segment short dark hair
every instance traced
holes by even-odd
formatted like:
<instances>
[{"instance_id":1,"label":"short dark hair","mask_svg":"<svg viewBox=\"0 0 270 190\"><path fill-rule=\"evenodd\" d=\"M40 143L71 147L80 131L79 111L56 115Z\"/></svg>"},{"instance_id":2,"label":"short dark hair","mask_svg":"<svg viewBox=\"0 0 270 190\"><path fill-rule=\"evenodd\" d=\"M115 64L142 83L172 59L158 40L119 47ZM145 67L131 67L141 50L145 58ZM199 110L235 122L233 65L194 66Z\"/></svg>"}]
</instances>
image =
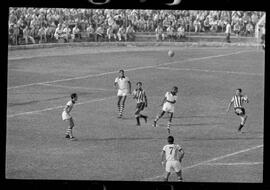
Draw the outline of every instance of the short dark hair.
<instances>
[{"instance_id":1,"label":"short dark hair","mask_svg":"<svg viewBox=\"0 0 270 190\"><path fill-rule=\"evenodd\" d=\"M238 90L240 92L242 92L242 89L240 88L235 89Z\"/></svg>"},{"instance_id":2,"label":"short dark hair","mask_svg":"<svg viewBox=\"0 0 270 190\"><path fill-rule=\"evenodd\" d=\"M137 82L136 85L140 84L141 86L142 84L142 82Z\"/></svg>"},{"instance_id":3,"label":"short dark hair","mask_svg":"<svg viewBox=\"0 0 270 190\"><path fill-rule=\"evenodd\" d=\"M172 88L178 90L178 88L179 87L175 86Z\"/></svg>"},{"instance_id":4,"label":"short dark hair","mask_svg":"<svg viewBox=\"0 0 270 190\"><path fill-rule=\"evenodd\" d=\"M124 74L124 70L122 69L120 70L119 71L119 72L123 72Z\"/></svg>"},{"instance_id":5,"label":"short dark hair","mask_svg":"<svg viewBox=\"0 0 270 190\"><path fill-rule=\"evenodd\" d=\"M72 99L78 96L77 95L76 93L72 93L70 96Z\"/></svg>"},{"instance_id":6,"label":"short dark hair","mask_svg":"<svg viewBox=\"0 0 270 190\"><path fill-rule=\"evenodd\" d=\"M174 137L172 136L168 136L167 140L169 141L167 142L171 144L174 143Z\"/></svg>"}]
</instances>

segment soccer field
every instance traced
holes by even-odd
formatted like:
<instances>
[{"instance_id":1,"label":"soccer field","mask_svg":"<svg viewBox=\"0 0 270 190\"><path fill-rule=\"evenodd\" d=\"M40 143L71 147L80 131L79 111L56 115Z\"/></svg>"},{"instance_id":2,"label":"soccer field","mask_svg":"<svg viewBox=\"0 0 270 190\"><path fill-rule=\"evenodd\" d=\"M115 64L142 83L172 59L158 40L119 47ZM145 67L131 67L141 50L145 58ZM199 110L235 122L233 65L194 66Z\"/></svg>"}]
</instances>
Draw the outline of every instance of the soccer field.
<instances>
[{"instance_id":1,"label":"soccer field","mask_svg":"<svg viewBox=\"0 0 270 190\"><path fill-rule=\"evenodd\" d=\"M167 56L168 47L74 47L8 51L8 69L6 147L6 179L38 179L85 180L162 181L162 175L164 171L160 163L160 153L162 148L167 142L167 116L159 120L159 127L155 128L151 126L156 115L161 109L160 104L166 91L171 90L172 86L178 86L179 90L171 131L176 143L181 145L185 151L185 156L182 163L184 181L191 182L250 182L259 183L263 181L263 139L264 93L264 51L255 48L239 47L172 47L176 55L171 58ZM119 69L123 69L132 82L132 90L137 82L141 80L148 97L148 107L144 111L149 117L147 125L143 121L140 127L135 126L136 122L134 115L136 103L131 97L127 98L123 119L118 119L116 91L113 86L114 80L118 73ZM248 118L242 134L237 132L240 119L231 111L226 113L227 106L236 88L242 88L244 93L249 97L250 103L245 105ZM78 101L71 112L75 122L74 135L79 141L70 141L64 138L66 123L61 120L61 113L72 92L78 93ZM175 181L177 177L173 174L169 181Z\"/></svg>"}]
</instances>

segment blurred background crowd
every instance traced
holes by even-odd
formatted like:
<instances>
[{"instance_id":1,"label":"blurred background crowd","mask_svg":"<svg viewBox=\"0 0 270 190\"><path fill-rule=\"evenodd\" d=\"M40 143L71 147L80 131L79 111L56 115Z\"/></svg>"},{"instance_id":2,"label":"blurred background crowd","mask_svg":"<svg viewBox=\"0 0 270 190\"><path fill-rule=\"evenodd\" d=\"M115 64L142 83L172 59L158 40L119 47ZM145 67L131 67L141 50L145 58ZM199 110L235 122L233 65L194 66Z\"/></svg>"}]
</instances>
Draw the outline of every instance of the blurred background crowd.
<instances>
[{"instance_id":1,"label":"blurred background crowd","mask_svg":"<svg viewBox=\"0 0 270 190\"><path fill-rule=\"evenodd\" d=\"M64 42L73 41L80 41L83 37L87 41L133 41L135 38L135 32L151 32L156 34L158 40L160 35L163 40L168 36L173 36L177 38L185 37L186 33L190 32L201 33L220 33L225 32L227 23L230 23L232 32L239 36L254 36L254 32L256 24L264 13L255 11L211 11L189 10L148 10L114 9L77 9L55 8L9 8L9 44L19 44L56 42L60 40Z\"/></svg>"}]
</instances>

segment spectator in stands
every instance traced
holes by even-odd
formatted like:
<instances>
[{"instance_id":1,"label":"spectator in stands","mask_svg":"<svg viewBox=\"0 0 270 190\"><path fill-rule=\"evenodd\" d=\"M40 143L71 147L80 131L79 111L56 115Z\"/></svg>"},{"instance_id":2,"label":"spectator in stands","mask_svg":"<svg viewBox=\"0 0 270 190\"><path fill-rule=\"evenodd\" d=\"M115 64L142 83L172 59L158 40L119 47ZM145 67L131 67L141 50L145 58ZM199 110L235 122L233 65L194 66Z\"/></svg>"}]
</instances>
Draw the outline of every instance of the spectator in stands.
<instances>
[{"instance_id":1,"label":"spectator in stands","mask_svg":"<svg viewBox=\"0 0 270 190\"><path fill-rule=\"evenodd\" d=\"M252 24L251 21L247 23L249 24L246 25L246 36L252 36L254 33L254 29Z\"/></svg>"},{"instance_id":2,"label":"spectator in stands","mask_svg":"<svg viewBox=\"0 0 270 190\"><path fill-rule=\"evenodd\" d=\"M53 21L51 24L48 24L46 29L47 41L52 41L54 39L54 35L55 33L56 27Z\"/></svg>"},{"instance_id":3,"label":"spectator in stands","mask_svg":"<svg viewBox=\"0 0 270 190\"><path fill-rule=\"evenodd\" d=\"M110 40L114 37L113 30L112 26L109 26L107 29L106 34L109 41L112 41ZM115 38L115 40L116 40L116 39Z\"/></svg>"},{"instance_id":4,"label":"spectator in stands","mask_svg":"<svg viewBox=\"0 0 270 190\"><path fill-rule=\"evenodd\" d=\"M239 22L240 21L236 22L234 26L233 27L233 31L238 37L240 34L240 28L241 30Z\"/></svg>"},{"instance_id":5,"label":"spectator in stands","mask_svg":"<svg viewBox=\"0 0 270 190\"><path fill-rule=\"evenodd\" d=\"M126 28L126 37L127 41L134 41L135 39L135 33L134 35L135 32L133 27L131 24L127 26L129 27Z\"/></svg>"},{"instance_id":6,"label":"spectator in stands","mask_svg":"<svg viewBox=\"0 0 270 190\"><path fill-rule=\"evenodd\" d=\"M201 21L200 23L199 19L196 19L196 21L195 19L193 23L195 30L196 33L201 31Z\"/></svg>"},{"instance_id":7,"label":"spectator in stands","mask_svg":"<svg viewBox=\"0 0 270 190\"><path fill-rule=\"evenodd\" d=\"M71 39L71 30L67 24L63 24L63 37L65 41L65 42L69 42L69 39Z\"/></svg>"},{"instance_id":8,"label":"spectator in stands","mask_svg":"<svg viewBox=\"0 0 270 190\"><path fill-rule=\"evenodd\" d=\"M123 38L126 42L127 38L125 29L123 25L121 25L117 33L118 40L121 41L122 41Z\"/></svg>"},{"instance_id":9,"label":"spectator in stands","mask_svg":"<svg viewBox=\"0 0 270 190\"><path fill-rule=\"evenodd\" d=\"M156 36L156 40L158 41L162 40L162 42L165 38L165 35L161 26L159 24L155 30Z\"/></svg>"},{"instance_id":10,"label":"spectator in stands","mask_svg":"<svg viewBox=\"0 0 270 190\"><path fill-rule=\"evenodd\" d=\"M98 26L95 32L96 36L96 41L98 41L98 42L104 39L104 29L103 25L99 25L101 26Z\"/></svg>"},{"instance_id":11,"label":"spectator in stands","mask_svg":"<svg viewBox=\"0 0 270 190\"><path fill-rule=\"evenodd\" d=\"M167 28L166 32L167 30L167 38L170 40L175 40L176 35L175 34L174 29L171 25Z\"/></svg>"},{"instance_id":12,"label":"spectator in stands","mask_svg":"<svg viewBox=\"0 0 270 190\"><path fill-rule=\"evenodd\" d=\"M210 27L211 25L210 31L213 32L217 32L218 30L218 21L214 16L210 21Z\"/></svg>"},{"instance_id":13,"label":"spectator in stands","mask_svg":"<svg viewBox=\"0 0 270 190\"><path fill-rule=\"evenodd\" d=\"M183 25L180 25L177 30L177 38L180 39L185 38L185 29Z\"/></svg>"},{"instance_id":14,"label":"spectator in stands","mask_svg":"<svg viewBox=\"0 0 270 190\"><path fill-rule=\"evenodd\" d=\"M63 29L62 24L58 24L58 25L55 31L54 36L56 40L64 39L63 38Z\"/></svg>"},{"instance_id":15,"label":"spectator in stands","mask_svg":"<svg viewBox=\"0 0 270 190\"><path fill-rule=\"evenodd\" d=\"M206 17L206 18L203 23L203 28L205 32L208 32L209 31L211 26L210 27L209 17Z\"/></svg>"},{"instance_id":16,"label":"spectator in stands","mask_svg":"<svg viewBox=\"0 0 270 190\"><path fill-rule=\"evenodd\" d=\"M34 38L30 35L30 31L28 26L26 25L24 29L23 30L23 37L25 40L25 44L28 44L28 39L30 39L33 45L34 43L35 45L35 41Z\"/></svg>"},{"instance_id":17,"label":"spectator in stands","mask_svg":"<svg viewBox=\"0 0 270 190\"><path fill-rule=\"evenodd\" d=\"M87 28L86 29L87 34L90 41L94 41L96 37L95 36L95 31L92 24L89 24Z\"/></svg>"},{"instance_id":18,"label":"spectator in stands","mask_svg":"<svg viewBox=\"0 0 270 190\"><path fill-rule=\"evenodd\" d=\"M76 23L72 30L71 38L74 40L76 39L80 39L81 38L80 33L80 29L79 29L77 24Z\"/></svg>"},{"instance_id":19,"label":"spectator in stands","mask_svg":"<svg viewBox=\"0 0 270 190\"><path fill-rule=\"evenodd\" d=\"M13 45L17 45L17 35L19 34L16 34L16 28L17 28L16 24L10 23L9 28L9 42ZM17 32L19 32L18 29Z\"/></svg>"},{"instance_id":20,"label":"spectator in stands","mask_svg":"<svg viewBox=\"0 0 270 190\"><path fill-rule=\"evenodd\" d=\"M38 31L39 43L46 42L47 42L46 29L43 24L40 29Z\"/></svg>"}]
</instances>

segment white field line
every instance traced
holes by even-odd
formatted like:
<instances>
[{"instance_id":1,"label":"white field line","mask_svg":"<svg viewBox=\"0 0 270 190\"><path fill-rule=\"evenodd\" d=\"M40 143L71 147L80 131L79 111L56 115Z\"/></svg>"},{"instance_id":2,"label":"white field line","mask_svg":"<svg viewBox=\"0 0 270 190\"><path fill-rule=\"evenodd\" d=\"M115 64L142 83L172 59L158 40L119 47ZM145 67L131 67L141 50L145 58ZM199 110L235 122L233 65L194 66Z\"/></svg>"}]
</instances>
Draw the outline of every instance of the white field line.
<instances>
[{"instance_id":1,"label":"white field line","mask_svg":"<svg viewBox=\"0 0 270 190\"><path fill-rule=\"evenodd\" d=\"M156 69L168 70L177 71L191 71L206 72L219 73L234 74L246 75L257 76L264 76L264 74L258 73L254 73L242 72L226 71L210 70L203 69L189 68L180 68L164 67L157 67Z\"/></svg>"},{"instance_id":2,"label":"white field line","mask_svg":"<svg viewBox=\"0 0 270 190\"><path fill-rule=\"evenodd\" d=\"M49 111L57 109L64 108L64 106L54 106L56 107L52 107L39 110L32 111L19 113L15 114L7 115L7 118L11 118L17 116L26 115L37 114L42 112ZM80 102L76 103L75 106L77 105L81 105L95 102L103 101L111 98L115 98L117 96L112 96L108 97L99 99L93 99L88 101Z\"/></svg>"},{"instance_id":3,"label":"white field line","mask_svg":"<svg viewBox=\"0 0 270 190\"><path fill-rule=\"evenodd\" d=\"M131 71L157 67L169 65L179 63L194 61L202 60L207 59L222 57L227 56L234 55L247 52L250 52L251 50L249 51L239 51L227 54L222 54L210 56L196 58L192 58L180 61L168 62L155 65L144 66L127 69L124 70L126 71ZM43 82L26 84L24 85L12 86L7 88L8 90L13 89L24 87L26 87L36 85L46 84L51 83L62 82L66 81L83 79L87 78L103 76L105 75L118 73L119 71L118 69L117 71L113 71L95 74L93 74L82 76L75 77L63 79L56 80Z\"/></svg>"},{"instance_id":4,"label":"white field line","mask_svg":"<svg viewBox=\"0 0 270 190\"><path fill-rule=\"evenodd\" d=\"M71 86L60 85L46 84L39 84L42 85L56 87L71 89L82 89L89 90L98 91L96 90L105 91L115 91L115 89L110 89L96 88L91 88L83 87L77 86L79 87Z\"/></svg>"},{"instance_id":5,"label":"white field line","mask_svg":"<svg viewBox=\"0 0 270 190\"><path fill-rule=\"evenodd\" d=\"M216 157L209 160L203 161L193 165L188 166L183 168L183 170L185 170L199 166L203 165L208 164L211 162L223 159L229 157L245 152L249 151L263 147L263 145L259 145L257 146L245 149L232 153L223 155L223 156ZM160 175L158 176L157 176L149 178L144 179L143 181L150 181L164 177L162 176L164 175Z\"/></svg>"},{"instance_id":6,"label":"white field line","mask_svg":"<svg viewBox=\"0 0 270 190\"><path fill-rule=\"evenodd\" d=\"M104 53L123 52L131 52L129 51L136 52L155 51L159 51L168 50L168 47L159 48L155 49L151 48L142 48L130 49L127 47L124 49L103 49L91 52L84 50L84 52L76 52L62 53L54 55L48 54L41 55L25 56L20 56L16 57L8 56L8 60L16 60L29 59L47 57L65 56L74 55L78 55L95 54ZM217 49L217 47L194 47L188 46L186 47L177 47L177 50L182 49ZM228 49L228 47L218 47L218 49Z\"/></svg>"},{"instance_id":7,"label":"white field line","mask_svg":"<svg viewBox=\"0 0 270 190\"><path fill-rule=\"evenodd\" d=\"M216 166L230 166L245 165L256 165L263 164L263 162L237 162L233 163L207 163L203 165Z\"/></svg>"}]
</instances>

